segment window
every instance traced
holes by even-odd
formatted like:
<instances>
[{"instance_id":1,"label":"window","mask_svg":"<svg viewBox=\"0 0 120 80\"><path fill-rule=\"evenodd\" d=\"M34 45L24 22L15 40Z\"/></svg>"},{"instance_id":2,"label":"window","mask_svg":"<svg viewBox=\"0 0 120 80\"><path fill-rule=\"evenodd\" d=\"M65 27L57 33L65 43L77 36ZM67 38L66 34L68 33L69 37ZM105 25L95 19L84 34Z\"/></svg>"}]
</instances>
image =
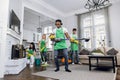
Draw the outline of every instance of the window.
<instances>
[{"instance_id":1,"label":"window","mask_svg":"<svg viewBox=\"0 0 120 80\"><path fill-rule=\"evenodd\" d=\"M45 27L44 30L44 34L48 34L52 33L52 26L47 26L49 27Z\"/></svg>"},{"instance_id":2,"label":"window","mask_svg":"<svg viewBox=\"0 0 120 80\"><path fill-rule=\"evenodd\" d=\"M49 38L49 36L52 32L53 29L52 26L47 26L49 27L45 27L44 30L44 34L46 34L47 41L48 43L47 44L47 48L52 48L52 44L51 46L52 42Z\"/></svg>"},{"instance_id":3,"label":"window","mask_svg":"<svg viewBox=\"0 0 120 80\"><path fill-rule=\"evenodd\" d=\"M91 41L87 42L82 41L83 45L84 43L85 48L97 48L103 46L103 43L106 47L108 45L107 42L108 41L107 38L106 30L107 32L106 27L106 20L105 22L106 18L105 11L104 10L100 10L92 13L88 13L80 15L80 22L81 20L80 24L81 22L80 27L81 33L80 37L85 38L90 38L90 40Z\"/></svg>"}]
</instances>

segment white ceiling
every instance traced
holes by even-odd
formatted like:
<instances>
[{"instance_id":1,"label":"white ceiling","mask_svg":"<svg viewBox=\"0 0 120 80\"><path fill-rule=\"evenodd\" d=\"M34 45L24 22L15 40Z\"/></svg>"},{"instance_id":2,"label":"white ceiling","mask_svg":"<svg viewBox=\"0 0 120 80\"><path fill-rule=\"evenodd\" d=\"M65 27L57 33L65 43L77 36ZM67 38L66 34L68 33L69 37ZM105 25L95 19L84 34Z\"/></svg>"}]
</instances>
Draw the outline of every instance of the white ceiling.
<instances>
[{"instance_id":1,"label":"white ceiling","mask_svg":"<svg viewBox=\"0 0 120 80\"><path fill-rule=\"evenodd\" d=\"M63 13L69 13L74 12L78 10L83 9L85 4L86 4L87 0L43 0L44 2L55 8ZM120 0L110 0L111 4L112 3L119 1L120 1Z\"/></svg>"},{"instance_id":2,"label":"white ceiling","mask_svg":"<svg viewBox=\"0 0 120 80\"><path fill-rule=\"evenodd\" d=\"M35 17L35 19L37 19L37 21L39 21L39 17L40 17L40 21L42 23L47 21L53 21L53 19L43 15L30 9L27 8L26 7L24 12L26 13L24 14L25 20L29 21L29 20L32 20L32 22L35 22L36 23L36 21L33 21ZM32 19L33 19L33 20ZM38 22L37 23L38 23Z\"/></svg>"},{"instance_id":3,"label":"white ceiling","mask_svg":"<svg viewBox=\"0 0 120 80\"><path fill-rule=\"evenodd\" d=\"M55 8L56 8L62 12L66 13L70 13L69 12L77 10L81 8L84 8L84 5L82 4L85 4L87 0L42 0L44 1Z\"/></svg>"},{"instance_id":4,"label":"white ceiling","mask_svg":"<svg viewBox=\"0 0 120 80\"><path fill-rule=\"evenodd\" d=\"M54 20L48 17L34 11L30 9L26 8L25 7L24 16L24 29L28 29L31 30L35 29L39 27L39 15L40 17L40 26L43 27L50 24L54 22Z\"/></svg>"}]
</instances>

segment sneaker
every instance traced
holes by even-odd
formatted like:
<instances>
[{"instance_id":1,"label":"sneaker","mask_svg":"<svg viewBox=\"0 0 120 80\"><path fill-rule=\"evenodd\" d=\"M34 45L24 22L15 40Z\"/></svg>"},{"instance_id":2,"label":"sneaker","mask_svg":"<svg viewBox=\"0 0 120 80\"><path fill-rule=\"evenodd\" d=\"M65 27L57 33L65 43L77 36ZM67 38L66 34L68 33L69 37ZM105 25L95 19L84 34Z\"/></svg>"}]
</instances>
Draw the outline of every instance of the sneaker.
<instances>
[{"instance_id":1,"label":"sneaker","mask_svg":"<svg viewBox=\"0 0 120 80\"><path fill-rule=\"evenodd\" d=\"M72 64L74 64L73 62Z\"/></svg>"},{"instance_id":2,"label":"sneaker","mask_svg":"<svg viewBox=\"0 0 120 80\"><path fill-rule=\"evenodd\" d=\"M33 68L33 64L30 64L30 68Z\"/></svg>"},{"instance_id":3,"label":"sneaker","mask_svg":"<svg viewBox=\"0 0 120 80\"><path fill-rule=\"evenodd\" d=\"M67 72L71 72L72 71L68 69L64 70Z\"/></svg>"},{"instance_id":4,"label":"sneaker","mask_svg":"<svg viewBox=\"0 0 120 80\"><path fill-rule=\"evenodd\" d=\"M49 65L46 61L45 64L46 66L50 66Z\"/></svg>"},{"instance_id":5,"label":"sneaker","mask_svg":"<svg viewBox=\"0 0 120 80\"><path fill-rule=\"evenodd\" d=\"M46 61L45 64L48 64Z\"/></svg>"},{"instance_id":6,"label":"sneaker","mask_svg":"<svg viewBox=\"0 0 120 80\"><path fill-rule=\"evenodd\" d=\"M42 62L42 64L45 64L45 62Z\"/></svg>"},{"instance_id":7,"label":"sneaker","mask_svg":"<svg viewBox=\"0 0 120 80\"><path fill-rule=\"evenodd\" d=\"M59 70L60 69L56 69L55 72L58 72Z\"/></svg>"},{"instance_id":8,"label":"sneaker","mask_svg":"<svg viewBox=\"0 0 120 80\"><path fill-rule=\"evenodd\" d=\"M77 63L80 65L83 63L79 62Z\"/></svg>"}]
</instances>

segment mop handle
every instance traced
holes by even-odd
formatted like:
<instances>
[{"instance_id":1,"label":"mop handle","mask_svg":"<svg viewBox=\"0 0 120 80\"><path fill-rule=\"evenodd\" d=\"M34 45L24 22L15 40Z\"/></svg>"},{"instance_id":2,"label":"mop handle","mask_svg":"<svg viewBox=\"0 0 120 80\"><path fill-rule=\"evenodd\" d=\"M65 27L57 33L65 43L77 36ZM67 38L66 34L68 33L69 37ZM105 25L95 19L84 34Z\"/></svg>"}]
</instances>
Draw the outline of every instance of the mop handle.
<instances>
[{"instance_id":1,"label":"mop handle","mask_svg":"<svg viewBox=\"0 0 120 80\"><path fill-rule=\"evenodd\" d=\"M74 40L87 40L88 39L89 41L89 38L79 38ZM63 40L71 40L69 39L60 39Z\"/></svg>"},{"instance_id":2,"label":"mop handle","mask_svg":"<svg viewBox=\"0 0 120 80\"><path fill-rule=\"evenodd\" d=\"M41 52L46 48L44 47L40 49Z\"/></svg>"}]
</instances>

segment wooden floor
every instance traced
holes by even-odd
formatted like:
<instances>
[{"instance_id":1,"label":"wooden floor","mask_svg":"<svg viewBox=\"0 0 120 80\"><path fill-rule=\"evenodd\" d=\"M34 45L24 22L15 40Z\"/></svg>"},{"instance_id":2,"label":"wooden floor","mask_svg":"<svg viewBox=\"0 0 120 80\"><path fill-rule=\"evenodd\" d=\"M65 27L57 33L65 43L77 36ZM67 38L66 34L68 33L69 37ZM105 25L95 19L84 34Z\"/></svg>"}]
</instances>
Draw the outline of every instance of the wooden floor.
<instances>
[{"instance_id":1,"label":"wooden floor","mask_svg":"<svg viewBox=\"0 0 120 80\"><path fill-rule=\"evenodd\" d=\"M36 76L31 75L31 73L36 72L42 71L46 69L44 68L37 67L33 68L29 68L28 66L18 75L5 75L5 78L1 80L59 80L57 79L48 78L44 77Z\"/></svg>"},{"instance_id":2,"label":"wooden floor","mask_svg":"<svg viewBox=\"0 0 120 80\"><path fill-rule=\"evenodd\" d=\"M120 67L118 67L117 76L116 75L116 80L120 80Z\"/></svg>"}]
</instances>

